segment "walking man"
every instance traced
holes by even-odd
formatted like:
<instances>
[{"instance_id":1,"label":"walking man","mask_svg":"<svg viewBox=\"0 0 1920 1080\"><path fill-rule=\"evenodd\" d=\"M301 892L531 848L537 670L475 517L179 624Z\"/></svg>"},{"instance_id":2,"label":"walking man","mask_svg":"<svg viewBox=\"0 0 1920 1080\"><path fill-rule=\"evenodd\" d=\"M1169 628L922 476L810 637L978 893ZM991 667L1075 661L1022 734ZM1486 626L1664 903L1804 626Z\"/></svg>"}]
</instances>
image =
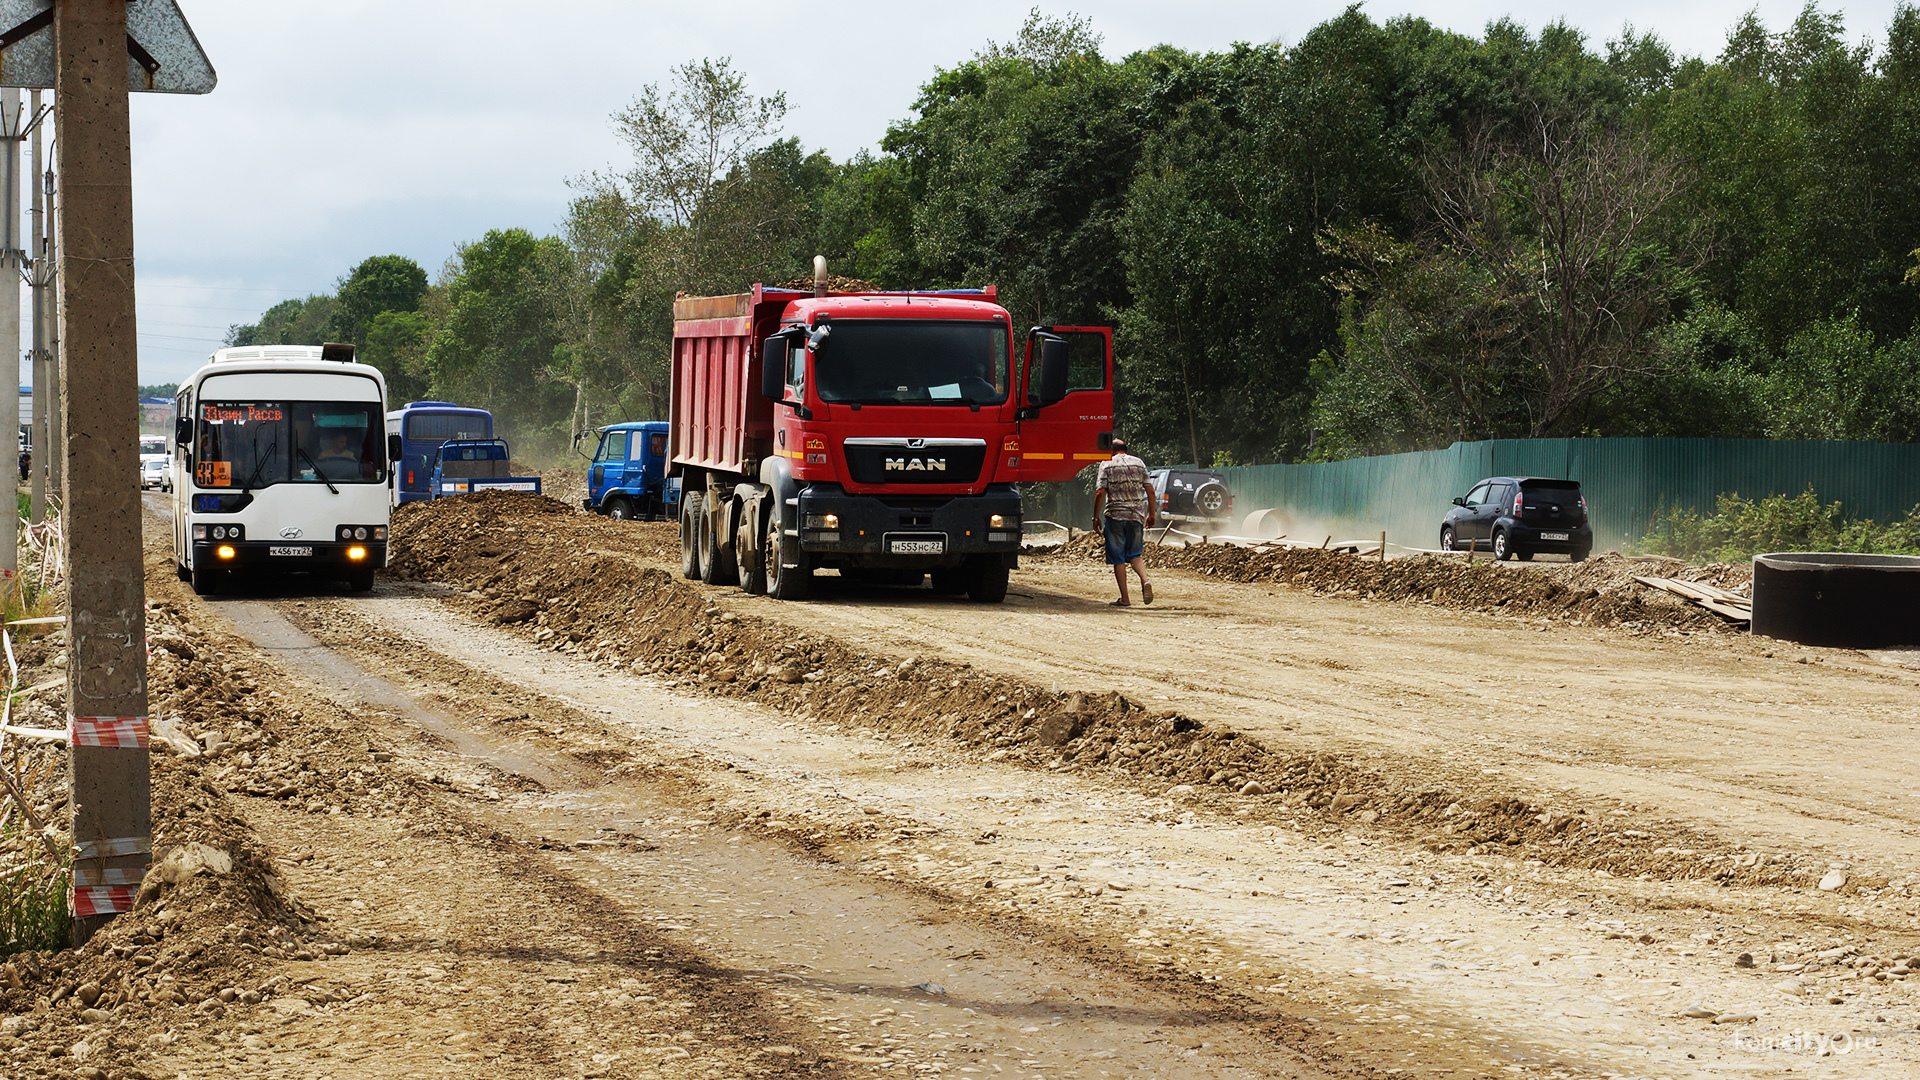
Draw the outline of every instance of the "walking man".
<instances>
[{"instance_id":1,"label":"walking man","mask_svg":"<svg viewBox=\"0 0 1920 1080\"><path fill-rule=\"evenodd\" d=\"M1157 522L1157 511L1145 463L1137 457L1127 454L1125 441L1117 437L1111 440L1112 458L1100 464L1097 472L1094 509L1096 522L1104 536L1106 561L1114 570L1120 597L1109 606L1131 607L1127 570L1129 566L1139 575L1143 600L1149 606L1153 601L1153 588L1147 577L1143 554L1145 529Z\"/></svg>"}]
</instances>

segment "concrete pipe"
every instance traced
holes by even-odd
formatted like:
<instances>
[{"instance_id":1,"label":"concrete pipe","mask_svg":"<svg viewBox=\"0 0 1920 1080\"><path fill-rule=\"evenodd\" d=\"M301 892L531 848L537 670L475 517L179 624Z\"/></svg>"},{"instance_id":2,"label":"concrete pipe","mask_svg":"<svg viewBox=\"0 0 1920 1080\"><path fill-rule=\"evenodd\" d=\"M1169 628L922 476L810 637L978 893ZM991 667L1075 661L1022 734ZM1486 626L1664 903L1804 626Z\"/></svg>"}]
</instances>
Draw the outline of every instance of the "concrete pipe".
<instances>
[{"instance_id":1,"label":"concrete pipe","mask_svg":"<svg viewBox=\"0 0 1920 1080\"><path fill-rule=\"evenodd\" d=\"M1920 646L1920 557L1887 555L1809 552L1755 555L1751 630L1755 634L1816 646L1863 648Z\"/></svg>"},{"instance_id":2,"label":"concrete pipe","mask_svg":"<svg viewBox=\"0 0 1920 1080\"><path fill-rule=\"evenodd\" d=\"M1252 511L1244 516L1242 526L1239 531L1241 536L1258 539L1273 539L1282 536L1285 530L1285 525L1280 511L1276 508L1267 508Z\"/></svg>"}]
</instances>

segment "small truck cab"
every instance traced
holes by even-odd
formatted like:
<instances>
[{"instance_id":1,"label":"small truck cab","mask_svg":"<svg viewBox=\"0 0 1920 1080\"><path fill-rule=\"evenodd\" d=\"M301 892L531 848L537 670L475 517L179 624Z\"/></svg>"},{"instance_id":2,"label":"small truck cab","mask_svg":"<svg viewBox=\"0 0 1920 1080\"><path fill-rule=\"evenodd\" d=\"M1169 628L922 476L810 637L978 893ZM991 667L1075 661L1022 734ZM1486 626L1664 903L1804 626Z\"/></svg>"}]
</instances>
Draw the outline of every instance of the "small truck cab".
<instances>
[{"instance_id":1,"label":"small truck cab","mask_svg":"<svg viewBox=\"0 0 1920 1080\"><path fill-rule=\"evenodd\" d=\"M670 424L663 421L617 423L598 430L599 440L589 468L587 497L583 500L583 508L617 519L672 520L678 515L678 484L669 483L666 476ZM585 431L576 437L576 443L595 434Z\"/></svg>"},{"instance_id":2,"label":"small truck cab","mask_svg":"<svg viewBox=\"0 0 1920 1080\"><path fill-rule=\"evenodd\" d=\"M430 487L431 499L485 490L527 491L537 494L541 492L541 479L536 475L513 476L508 443L500 439L474 439L470 440L447 440L438 447L432 460Z\"/></svg>"}]
</instances>

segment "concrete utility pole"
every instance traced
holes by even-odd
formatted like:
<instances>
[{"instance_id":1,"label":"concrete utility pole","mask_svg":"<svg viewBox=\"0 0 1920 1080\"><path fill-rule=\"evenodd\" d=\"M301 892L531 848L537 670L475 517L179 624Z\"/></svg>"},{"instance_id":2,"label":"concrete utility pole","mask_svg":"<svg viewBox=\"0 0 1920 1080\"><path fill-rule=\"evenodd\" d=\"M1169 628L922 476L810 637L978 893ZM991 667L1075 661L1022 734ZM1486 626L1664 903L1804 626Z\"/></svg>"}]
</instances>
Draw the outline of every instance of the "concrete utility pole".
<instances>
[{"instance_id":1,"label":"concrete utility pole","mask_svg":"<svg viewBox=\"0 0 1920 1080\"><path fill-rule=\"evenodd\" d=\"M0 139L6 144L0 150L0 355L11 355L16 395L20 353L20 321L19 284L26 254L20 239L20 145L25 136L27 119L23 111L20 89L9 87L0 90ZM10 494L18 489L16 483L5 485L10 493L0 511L0 575L7 589L18 589L18 524L17 499Z\"/></svg>"},{"instance_id":2,"label":"concrete utility pole","mask_svg":"<svg viewBox=\"0 0 1920 1080\"><path fill-rule=\"evenodd\" d=\"M41 524L45 515L47 461L52 455L53 446L47 428L47 419L54 410L50 407L48 391L48 289L52 269L47 256L42 124L33 126L30 182L33 186L29 262L31 277L32 333L32 405L29 521L34 525ZM30 109L36 119L41 117L42 91L31 90Z\"/></svg>"},{"instance_id":3,"label":"concrete utility pole","mask_svg":"<svg viewBox=\"0 0 1920 1080\"><path fill-rule=\"evenodd\" d=\"M63 394L65 475L84 487L84 497L63 500L69 561L68 676L74 843L74 938L82 944L114 915L131 907L132 895L151 860L150 779L146 729L147 697L138 448L137 375L126 0L54 0L53 36L63 198L58 219L61 336L67 368Z\"/></svg>"}]
</instances>

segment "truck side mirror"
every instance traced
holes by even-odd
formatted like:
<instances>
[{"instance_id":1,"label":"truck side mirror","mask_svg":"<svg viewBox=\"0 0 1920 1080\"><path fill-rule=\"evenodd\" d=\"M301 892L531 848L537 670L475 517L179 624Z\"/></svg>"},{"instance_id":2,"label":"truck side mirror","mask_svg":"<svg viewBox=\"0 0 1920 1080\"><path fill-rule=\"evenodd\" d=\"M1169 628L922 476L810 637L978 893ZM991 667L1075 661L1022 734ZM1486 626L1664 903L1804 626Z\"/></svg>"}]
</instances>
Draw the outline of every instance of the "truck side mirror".
<instances>
[{"instance_id":1,"label":"truck side mirror","mask_svg":"<svg viewBox=\"0 0 1920 1080\"><path fill-rule=\"evenodd\" d=\"M175 423L174 440L177 446L190 446L192 439L192 422L190 417L177 417Z\"/></svg>"},{"instance_id":2,"label":"truck side mirror","mask_svg":"<svg viewBox=\"0 0 1920 1080\"><path fill-rule=\"evenodd\" d=\"M402 437L397 433L387 435L387 450L389 461L399 462L403 456Z\"/></svg>"},{"instance_id":3,"label":"truck side mirror","mask_svg":"<svg viewBox=\"0 0 1920 1080\"><path fill-rule=\"evenodd\" d=\"M761 352L762 366L760 392L765 399L776 401L782 400L785 395L785 376L789 339L782 335L765 338Z\"/></svg>"},{"instance_id":4,"label":"truck side mirror","mask_svg":"<svg viewBox=\"0 0 1920 1080\"><path fill-rule=\"evenodd\" d=\"M1045 334L1040 340L1040 360L1037 399L1042 408L1057 403L1067 396L1069 373L1069 346L1066 339Z\"/></svg>"}]
</instances>

